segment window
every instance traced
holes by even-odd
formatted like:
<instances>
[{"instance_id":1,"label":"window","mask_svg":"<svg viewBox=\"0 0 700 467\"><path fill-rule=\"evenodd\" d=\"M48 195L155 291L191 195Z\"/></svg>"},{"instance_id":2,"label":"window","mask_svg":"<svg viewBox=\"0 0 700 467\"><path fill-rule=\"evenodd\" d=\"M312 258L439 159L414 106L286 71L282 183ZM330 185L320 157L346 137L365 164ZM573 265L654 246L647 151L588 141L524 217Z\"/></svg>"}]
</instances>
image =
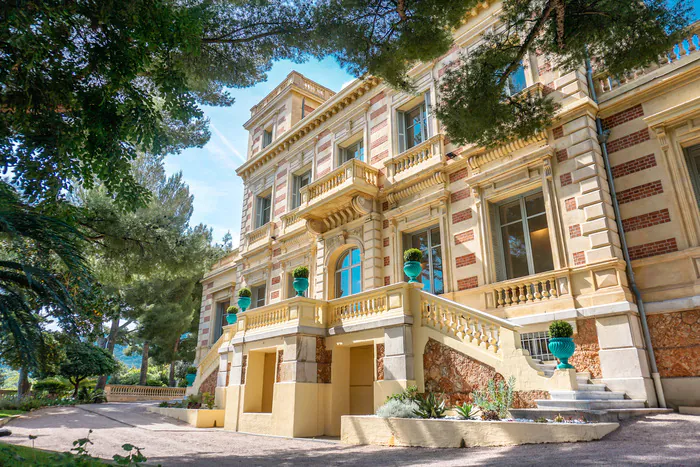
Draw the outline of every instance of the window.
<instances>
[{"instance_id":1,"label":"window","mask_svg":"<svg viewBox=\"0 0 700 467\"><path fill-rule=\"evenodd\" d=\"M301 197L300 190L311 182L311 170L299 175L294 175L293 179L292 188L292 209L298 208L301 202Z\"/></svg>"},{"instance_id":2,"label":"window","mask_svg":"<svg viewBox=\"0 0 700 467\"><path fill-rule=\"evenodd\" d=\"M692 183L698 204L699 209L700 207L700 144L687 148L686 151L686 158Z\"/></svg>"},{"instance_id":3,"label":"window","mask_svg":"<svg viewBox=\"0 0 700 467\"><path fill-rule=\"evenodd\" d=\"M296 296L296 291L293 286L294 278L292 274L288 272L287 277L287 298L292 298Z\"/></svg>"},{"instance_id":4,"label":"window","mask_svg":"<svg viewBox=\"0 0 700 467\"><path fill-rule=\"evenodd\" d=\"M266 196L258 196L256 202L257 203L256 210L256 221L255 228L259 228L266 224L270 221L271 207L271 194Z\"/></svg>"},{"instance_id":5,"label":"window","mask_svg":"<svg viewBox=\"0 0 700 467\"><path fill-rule=\"evenodd\" d=\"M547 361L555 360L555 357L550 352L548 348L549 336L549 332L547 331L524 333L520 334L521 340L522 348L528 350L531 357L536 360Z\"/></svg>"},{"instance_id":6,"label":"window","mask_svg":"<svg viewBox=\"0 0 700 467\"><path fill-rule=\"evenodd\" d=\"M356 247L344 253L339 259L335 275L335 294L336 298L344 297L349 295L358 293L362 291L362 271L360 250Z\"/></svg>"},{"instance_id":7,"label":"window","mask_svg":"<svg viewBox=\"0 0 700 467\"><path fill-rule=\"evenodd\" d=\"M504 89L505 93L509 96L512 96L522 91L527 87L525 71L524 67L522 65L513 72L508 76L507 80L507 84Z\"/></svg>"},{"instance_id":8,"label":"window","mask_svg":"<svg viewBox=\"0 0 700 467\"><path fill-rule=\"evenodd\" d=\"M339 166L346 162L350 160L355 159L362 161L364 160L364 153L363 142L364 141L360 140L346 147L341 147L339 156Z\"/></svg>"},{"instance_id":9,"label":"window","mask_svg":"<svg viewBox=\"0 0 700 467\"><path fill-rule=\"evenodd\" d=\"M262 141L262 148L266 147L272 143L272 130L271 128L269 129L265 129L263 130Z\"/></svg>"},{"instance_id":10,"label":"window","mask_svg":"<svg viewBox=\"0 0 700 467\"><path fill-rule=\"evenodd\" d=\"M423 102L409 110L398 112L398 125L399 147L399 152L405 151L421 143L429 138L431 132L429 123L430 93L427 91L423 97Z\"/></svg>"},{"instance_id":11,"label":"window","mask_svg":"<svg viewBox=\"0 0 700 467\"><path fill-rule=\"evenodd\" d=\"M435 226L420 232L408 235L407 240L408 248L419 248L423 254L422 264L421 281L424 285L423 290L438 295L444 293L443 267L442 258L441 240L439 227Z\"/></svg>"},{"instance_id":12,"label":"window","mask_svg":"<svg viewBox=\"0 0 700 467\"><path fill-rule=\"evenodd\" d=\"M223 326L227 325L226 318L226 313L231 301L227 300L222 302L218 302L216 305L216 312L214 324L213 335L213 339L215 343L223 333Z\"/></svg>"},{"instance_id":13,"label":"window","mask_svg":"<svg viewBox=\"0 0 700 467\"><path fill-rule=\"evenodd\" d=\"M266 302L266 287L264 284L259 286L253 287L251 289L251 308L256 308L260 307L265 306Z\"/></svg>"},{"instance_id":14,"label":"window","mask_svg":"<svg viewBox=\"0 0 700 467\"><path fill-rule=\"evenodd\" d=\"M517 278L554 269L543 194L539 191L533 194L522 195L497 206L497 240L500 244L500 253L502 264L498 271L499 280Z\"/></svg>"}]
</instances>

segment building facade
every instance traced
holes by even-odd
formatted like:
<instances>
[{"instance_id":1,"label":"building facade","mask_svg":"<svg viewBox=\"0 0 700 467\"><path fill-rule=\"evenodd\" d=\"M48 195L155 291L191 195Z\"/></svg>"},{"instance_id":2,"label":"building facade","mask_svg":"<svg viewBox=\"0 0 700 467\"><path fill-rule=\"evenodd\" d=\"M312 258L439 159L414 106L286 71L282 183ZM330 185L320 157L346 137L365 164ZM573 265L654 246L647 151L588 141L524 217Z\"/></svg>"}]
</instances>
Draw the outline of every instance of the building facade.
<instances>
[{"instance_id":1,"label":"building facade","mask_svg":"<svg viewBox=\"0 0 700 467\"><path fill-rule=\"evenodd\" d=\"M605 384L609 390L623 393L630 407L658 407L661 393L669 406L700 405L700 65L697 28L658 64L620 79L595 70L590 89L586 68L563 74L545 57L530 53L511 82L514 92L548 93L560 106L553 127L526 141L513 141L497 148L457 147L446 139L433 113L442 74L459 53L477 45L482 32L495 26L500 4L482 4L455 34L455 47L441 59L418 65L411 72L419 92L412 95L396 91L374 77L358 80L336 93L294 72L250 112L247 162L236 171L245 184L239 249L220 262L204 279L195 390L216 392L218 406L225 407L227 429L293 436L338 435L341 415L371 413L391 394L411 384L461 401L489 379L516 376L516 406L533 407L557 391L576 389L577 382ZM571 361L578 371L577 380L548 372L547 327L553 319L565 319L574 325L577 351ZM632 266L643 300L659 375L652 374L640 313L629 282L602 149L606 148ZM414 246L424 252L421 286L407 285L403 270L403 251ZM243 286L252 289L252 305L233 326L225 326L224 313ZM306 297L294 297L291 271L300 264L310 268L310 287ZM601 119L604 137L598 137L597 118Z\"/></svg>"}]
</instances>

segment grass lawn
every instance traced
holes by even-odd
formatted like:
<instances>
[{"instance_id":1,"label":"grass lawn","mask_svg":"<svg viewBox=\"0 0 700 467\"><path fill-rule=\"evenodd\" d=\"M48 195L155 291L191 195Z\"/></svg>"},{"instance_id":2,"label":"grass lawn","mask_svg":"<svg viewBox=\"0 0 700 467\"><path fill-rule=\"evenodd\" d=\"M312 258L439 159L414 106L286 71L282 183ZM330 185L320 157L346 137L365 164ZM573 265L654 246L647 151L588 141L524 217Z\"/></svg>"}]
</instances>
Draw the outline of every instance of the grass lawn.
<instances>
[{"instance_id":1,"label":"grass lawn","mask_svg":"<svg viewBox=\"0 0 700 467\"><path fill-rule=\"evenodd\" d=\"M14 415L18 415L26 412L19 410L0 410L0 418L7 417Z\"/></svg>"},{"instance_id":2,"label":"grass lawn","mask_svg":"<svg viewBox=\"0 0 700 467\"><path fill-rule=\"evenodd\" d=\"M101 467L110 465L96 459L79 459L71 454L50 452L23 446L0 443L0 466L6 467L21 466L73 466L90 467L97 466Z\"/></svg>"}]
</instances>

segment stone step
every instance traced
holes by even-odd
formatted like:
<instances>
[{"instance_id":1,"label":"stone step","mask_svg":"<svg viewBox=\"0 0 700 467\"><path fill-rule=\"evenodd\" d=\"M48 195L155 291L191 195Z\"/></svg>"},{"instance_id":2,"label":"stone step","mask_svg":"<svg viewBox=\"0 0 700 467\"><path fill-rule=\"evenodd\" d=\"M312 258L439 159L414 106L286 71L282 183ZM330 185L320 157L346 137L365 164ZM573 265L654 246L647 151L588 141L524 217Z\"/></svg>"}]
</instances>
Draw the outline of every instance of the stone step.
<instances>
[{"instance_id":1,"label":"stone step","mask_svg":"<svg viewBox=\"0 0 700 467\"><path fill-rule=\"evenodd\" d=\"M547 419L551 420L560 415L565 418L570 418L576 420L584 419L589 422L616 422L635 417L674 413L672 409L648 408L619 409L609 410L591 410L569 409L543 408L537 408L535 409L512 409L509 411L512 417L520 419L526 419L535 420L543 417Z\"/></svg>"},{"instance_id":2,"label":"stone step","mask_svg":"<svg viewBox=\"0 0 700 467\"><path fill-rule=\"evenodd\" d=\"M645 408L645 401L637 399L607 400L599 400L536 400L538 408L547 409L553 409L592 410L632 409L639 408Z\"/></svg>"},{"instance_id":3,"label":"stone step","mask_svg":"<svg viewBox=\"0 0 700 467\"><path fill-rule=\"evenodd\" d=\"M590 374L587 372L581 372L576 374L576 379L579 384L583 384L588 383L590 378ZM544 372L545 377L552 377L554 374L555 369L542 368L540 367L542 369L540 370Z\"/></svg>"},{"instance_id":4,"label":"stone step","mask_svg":"<svg viewBox=\"0 0 700 467\"><path fill-rule=\"evenodd\" d=\"M578 390L583 391L606 391L608 387L604 384L589 383L585 383L579 382L578 385Z\"/></svg>"},{"instance_id":5,"label":"stone step","mask_svg":"<svg viewBox=\"0 0 700 467\"><path fill-rule=\"evenodd\" d=\"M574 400L621 400L625 399L625 394L622 392L614 392L602 390L594 391L596 390L578 391L550 391L551 400L567 401Z\"/></svg>"}]
</instances>

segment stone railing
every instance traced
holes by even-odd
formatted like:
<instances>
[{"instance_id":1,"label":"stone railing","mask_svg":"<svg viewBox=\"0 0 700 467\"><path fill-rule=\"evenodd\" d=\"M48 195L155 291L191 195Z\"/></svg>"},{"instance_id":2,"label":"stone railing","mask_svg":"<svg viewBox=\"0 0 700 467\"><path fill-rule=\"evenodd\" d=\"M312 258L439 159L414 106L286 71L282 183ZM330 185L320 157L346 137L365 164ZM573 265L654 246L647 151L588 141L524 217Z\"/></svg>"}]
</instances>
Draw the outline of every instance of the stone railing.
<instances>
[{"instance_id":1,"label":"stone railing","mask_svg":"<svg viewBox=\"0 0 700 467\"><path fill-rule=\"evenodd\" d=\"M497 354L501 346L501 332L514 332L516 326L509 322L483 312L425 292L420 291L421 321L422 325L430 327L442 333L460 340L467 344L478 346Z\"/></svg>"},{"instance_id":2,"label":"stone railing","mask_svg":"<svg viewBox=\"0 0 700 467\"><path fill-rule=\"evenodd\" d=\"M356 159L352 159L333 171L301 189L301 201L302 206L312 203L328 194L337 191L346 184L352 184L356 182L360 182L378 189L379 183L379 170L363 162Z\"/></svg>"},{"instance_id":3,"label":"stone railing","mask_svg":"<svg viewBox=\"0 0 700 467\"><path fill-rule=\"evenodd\" d=\"M299 215L297 207L295 209L281 216L282 226L282 233L284 234L296 229L303 225L302 219Z\"/></svg>"},{"instance_id":4,"label":"stone railing","mask_svg":"<svg viewBox=\"0 0 700 467\"><path fill-rule=\"evenodd\" d=\"M392 159L385 162L384 164L387 168L387 176L393 181L401 175L408 172L412 168L421 166L425 162L431 160L442 161L443 157L443 134L438 134L419 144L405 151Z\"/></svg>"},{"instance_id":5,"label":"stone railing","mask_svg":"<svg viewBox=\"0 0 700 467\"><path fill-rule=\"evenodd\" d=\"M492 284L486 292L487 296L486 302L488 307L498 308L530 304L556 299L563 295L568 295L569 287L568 271L552 271L535 275Z\"/></svg>"},{"instance_id":6,"label":"stone railing","mask_svg":"<svg viewBox=\"0 0 700 467\"><path fill-rule=\"evenodd\" d=\"M290 86L295 85L308 92L320 98L321 101L324 101L335 95L331 90L324 88L309 80L302 75L294 71L289 74L287 78L274 89L261 101L256 105L251 108L251 118L255 116L267 107L271 101L284 92Z\"/></svg>"},{"instance_id":7,"label":"stone railing","mask_svg":"<svg viewBox=\"0 0 700 467\"><path fill-rule=\"evenodd\" d=\"M269 237L274 229L274 222L269 222L264 225L248 233L247 236L248 244L250 245Z\"/></svg>"},{"instance_id":8,"label":"stone railing","mask_svg":"<svg viewBox=\"0 0 700 467\"><path fill-rule=\"evenodd\" d=\"M332 327L367 320L371 320L378 317L404 313L408 313L408 295L412 287L408 284L402 282L341 298L328 301L328 324Z\"/></svg>"},{"instance_id":9,"label":"stone railing","mask_svg":"<svg viewBox=\"0 0 700 467\"><path fill-rule=\"evenodd\" d=\"M235 332L233 339L239 338L249 333L255 333L294 325L315 326L322 326L326 324L325 313L325 306L326 302L303 297L293 297L293 298L261 307L248 310L238 315L238 323L232 326Z\"/></svg>"},{"instance_id":10,"label":"stone railing","mask_svg":"<svg viewBox=\"0 0 700 467\"><path fill-rule=\"evenodd\" d=\"M274 304L251 310L247 314L247 318L245 328L247 330L254 330L262 328L274 326L285 323L290 320L289 306L283 303L281 304Z\"/></svg>"},{"instance_id":11,"label":"stone railing","mask_svg":"<svg viewBox=\"0 0 700 467\"><path fill-rule=\"evenodd\" d=\"M185 396L186 388L174 387L161 387L143 386L121 385L107 385L105 388L105 394L108 402L122 402L156 400L165 401L183 398Z\"/></svg>"},{"instance_id":12,"label":"stone railing","mask_svg":"<svg viewBox=\"0 0 700 467\"><path fill-rule=\"evenodd\" d=\"M218 368L219 360L219 351L221 347L229 342L235 331L235 325L230 325L228 326L224 326L222 335L217 340L210 348L197 364L197 375L192 387L198 389L201 384L212 372Z\"/></svg>"},{"instance_id":13,"label":"stone railing","mask_svg":"<svg viewBox=\"0 0 700 467\"><path fill-rule=\"evenodd\" d=\"M594 75L594 84L599 95L603 95L653 72L670 64L674 64L678 62L689 61L689 59L700 58L698 51L700 47L700 38L697 33L700 33L700 21L693 24L689 29L687 36L677 44L667 53L660 57L657 63L653 64L646 68L633 71L623 76L612 76L606 71L602 71Z\"/></svg>"}]
</instances>

